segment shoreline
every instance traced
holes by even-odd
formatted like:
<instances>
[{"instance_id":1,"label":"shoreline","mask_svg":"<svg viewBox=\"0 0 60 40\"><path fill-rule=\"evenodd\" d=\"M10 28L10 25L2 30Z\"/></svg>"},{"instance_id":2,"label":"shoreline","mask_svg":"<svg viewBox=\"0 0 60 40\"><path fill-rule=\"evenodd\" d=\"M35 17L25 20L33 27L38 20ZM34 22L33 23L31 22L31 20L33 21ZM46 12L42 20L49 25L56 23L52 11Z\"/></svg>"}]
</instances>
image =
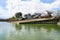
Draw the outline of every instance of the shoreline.
<instances>
[{"instance_id":1,"label":"shoreline","mask_svg":"<svg viewBox=\"0 0 60 40\"><path fill-rule=\"evenodd\" d=\"M42 19L33 19L27 20L29 19L25 20L13 20L5 19L1 19L0 22L7 22L20 24L20 23L23 24L27 24L25 23L29 24L27 23L31 24L35 23L38 24L36 23L43 24L47 24L45 23L54 24L60 25L60 21L57 20L59 19L49 18L44 18Z\"/></svg>"}]
</instances>

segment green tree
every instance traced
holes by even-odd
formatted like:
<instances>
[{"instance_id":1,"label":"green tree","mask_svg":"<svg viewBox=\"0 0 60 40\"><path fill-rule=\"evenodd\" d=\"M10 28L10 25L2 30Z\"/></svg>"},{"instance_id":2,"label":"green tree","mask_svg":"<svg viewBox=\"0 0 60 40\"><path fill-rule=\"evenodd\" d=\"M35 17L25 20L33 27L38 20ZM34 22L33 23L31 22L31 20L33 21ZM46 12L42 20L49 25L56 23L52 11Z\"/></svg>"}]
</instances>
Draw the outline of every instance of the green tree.
<instances>
[{"instance_id":1,"label":"green tree","mask_svg":"<svg viewBox=\"0 0 60 40\"><path fill-rule=\"evenodd\" d=\"M19 18L22 17L22 13L20 12L19 12L15 14L15 17Z\"/></svg>"},{"instance_id":2,"label":"green tree","mask_svg":"<svg viewBox=\"0 0 60 40\"><path fill-rule=\"evenodd\" d=\"M17 12L15 15L15 17L17 20L21 20L22 18L22 13L21 12Z\"/></svg>"}]
</instances>

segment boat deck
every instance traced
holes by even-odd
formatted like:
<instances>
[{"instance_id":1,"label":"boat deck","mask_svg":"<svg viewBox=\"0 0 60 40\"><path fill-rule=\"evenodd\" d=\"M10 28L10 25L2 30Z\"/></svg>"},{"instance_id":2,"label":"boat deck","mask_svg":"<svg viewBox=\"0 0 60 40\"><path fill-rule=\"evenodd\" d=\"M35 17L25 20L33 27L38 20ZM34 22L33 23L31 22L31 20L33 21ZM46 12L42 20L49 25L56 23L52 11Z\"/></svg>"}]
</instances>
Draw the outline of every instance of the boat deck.
<instances>
[{"instance_id":1,"label":"boat deck","mask_svg":"<svg viewBox=\"0 0 60 40\"><path fill-rule=\"evenodd\" d=\"M39 21L50 20L55 19L53 18L41 18L39 19L28 19L20 21L18 22L21 23L28 22L32 22Z\"/></svg>"},{"instance_id":2,"label":"boat deck","mask_svg":"<svg viewBox=\"0 0 60 40\"><path fill-rule=\"evenodd\" d=\"M51 17L53 18L46 18L34 19L29 19L18 21L13 22L16 23L25 24L28 23L26 24L31 23L49 23L51 21L52 22L55 21L58 22L54 19L56 18ZM53 20L53 21L52 21L52 20Z\"/></svg>"}]
</instances>

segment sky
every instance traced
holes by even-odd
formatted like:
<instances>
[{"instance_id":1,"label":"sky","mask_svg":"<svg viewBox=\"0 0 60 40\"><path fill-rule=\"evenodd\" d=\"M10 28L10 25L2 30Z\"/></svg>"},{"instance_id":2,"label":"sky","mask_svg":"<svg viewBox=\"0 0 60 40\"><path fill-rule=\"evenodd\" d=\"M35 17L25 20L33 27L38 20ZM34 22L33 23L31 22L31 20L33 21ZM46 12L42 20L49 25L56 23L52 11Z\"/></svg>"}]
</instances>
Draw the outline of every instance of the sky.
<instances>
[{"instance_id":1,"label":"sky","mask_svg":"<svg viewBox=\"0 0 60 40\"><path fill-rule=\"evenodd\" d=\"M0 0L0 18L9 18L15 15L15 13L20 12L24 13L23 14L23 15L29 13L33 14L35 12L42 12L46 10L60 10L60 0Z\"/></svg>"}]
</instances>

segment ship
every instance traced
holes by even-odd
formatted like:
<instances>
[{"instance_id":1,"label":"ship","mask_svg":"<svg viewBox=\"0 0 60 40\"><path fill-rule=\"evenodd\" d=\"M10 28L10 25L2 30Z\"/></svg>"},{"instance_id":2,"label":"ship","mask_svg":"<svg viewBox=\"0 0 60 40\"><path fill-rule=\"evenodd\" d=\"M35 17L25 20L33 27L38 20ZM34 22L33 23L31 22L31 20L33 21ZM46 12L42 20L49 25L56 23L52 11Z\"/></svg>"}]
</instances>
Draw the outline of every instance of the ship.
<instances>
[{"instance_id":1,"label":"ship","mask_svg":"<svg viewBox=\"0 0 60 40\"><path fill-rule=\"evenodd\" d=\"M28 19L19 21L19 24L57 24L59 22L59 18L42 18L40 19L29 19L31 20ZM18 21L17 20L17 22L18 22Z\"/></svg>"},{"instance_id":2,"label":"ship","mask_svg":"<svg viewBox=\"0 0 60 40\"><path fill-rule=\"evenodd\" d=\"M59 21L59 17L54 16L50 15L54 13L53 12L47 11L47 14L49 15L45 15L45 13L42 17L41 15L44 13L34 13L33 15L29 14L25 15L25 18L22 17L22 13L21 12L17 13L18 16L22 18L18 18L19 21L16 21L12 20L16 23L23 24L57 24Z\"/></svg>"},{"instance_id":3,"label":"ship","mask_svg":"<svg viewBox=\"0 0 60 40\"><path fill-rule=\"evenodd\" d=\"M40 13L36 13L33 15L29 14L25 15L25 18L22 17L22 13L21 12L17 13L17 15L18 19L16 20L9 20L11 19L4 20L0 20L0 21L4 21L17 23L22 24L57 24L58 23L60 18L59 17L55 17L51 15L53 13L48 11L47 10L48 14L48 15L41 16L41 14Z\"/></svg>"}]
</instances>

